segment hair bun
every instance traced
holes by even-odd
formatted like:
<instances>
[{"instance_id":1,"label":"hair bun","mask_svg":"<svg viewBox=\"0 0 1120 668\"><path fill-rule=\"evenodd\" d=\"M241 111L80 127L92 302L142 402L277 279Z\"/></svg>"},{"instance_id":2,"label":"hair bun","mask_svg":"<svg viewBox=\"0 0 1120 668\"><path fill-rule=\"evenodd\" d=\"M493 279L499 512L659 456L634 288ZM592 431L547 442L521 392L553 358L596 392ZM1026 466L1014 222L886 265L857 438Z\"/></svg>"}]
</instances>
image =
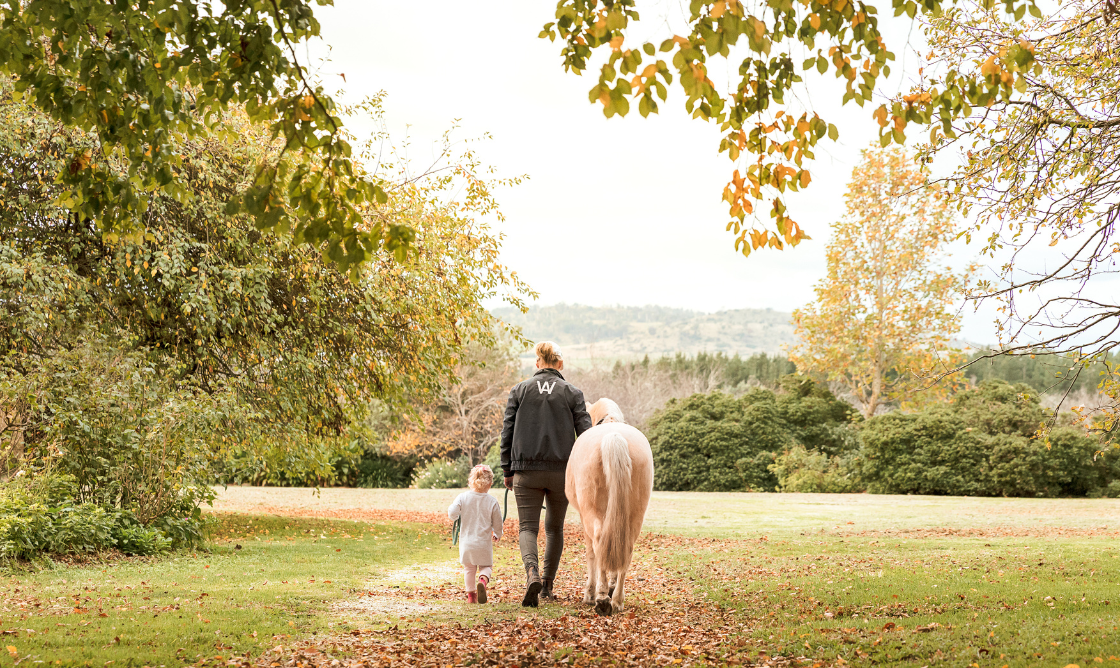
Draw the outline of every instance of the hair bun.
<instances>
[{"instance_id":1,"label":"hair bun","mask_svg":"<svg viewBox=\"0 0 1120 668\"><path fill-rule=\"evenodd\" d=\"M536 344L535 349L536 356L547 365L554 366L558 364L563 358L561 350L559 346L553 342L549 341L542 341Z\"/></svg>"}]
</instances>

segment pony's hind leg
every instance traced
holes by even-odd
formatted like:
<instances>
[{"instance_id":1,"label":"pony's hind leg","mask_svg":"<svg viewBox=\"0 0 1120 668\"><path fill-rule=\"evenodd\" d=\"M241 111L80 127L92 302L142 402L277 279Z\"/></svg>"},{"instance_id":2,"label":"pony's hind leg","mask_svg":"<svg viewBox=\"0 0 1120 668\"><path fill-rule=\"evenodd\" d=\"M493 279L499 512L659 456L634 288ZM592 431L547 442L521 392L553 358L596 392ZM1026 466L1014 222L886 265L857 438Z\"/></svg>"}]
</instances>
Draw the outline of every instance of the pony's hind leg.
<instances>
[{"instance_id":1,"label":"pony's hind leg","mask_svg":"<svg viewBox=\"0 0 1120 668\"><path fill-rule=\"evenodd\" d=\"M587 580L583 602L586 605L594 605L597 584L596 577L597 571L593 543L590 537L585 537L586 546Z\"/></svg>"},{"instance_id":2,"label":"pony's hind leg","mask_svg":"<svg viewBox=\"0 0 1120 668\"><path fill-rule=\"evenodd\" d=\"M597 583L595 594L595 610L597 614L608 616L612 614L613 610L610 594L608 592L608 585L612 575L597 563Z\"/></svg>"},{"instance_id":3,"label":"pony's hind leg","mask_svg":"<svg viewBox=\"0 0 1120 668\"><path fill-rule=\"evenodd\" d=\"M611 602L614 614L624 611L624 582L632 559L628 558L619 572L615 574L616 580L615 584L611 593Z\"/></svg>"}]
</instances>

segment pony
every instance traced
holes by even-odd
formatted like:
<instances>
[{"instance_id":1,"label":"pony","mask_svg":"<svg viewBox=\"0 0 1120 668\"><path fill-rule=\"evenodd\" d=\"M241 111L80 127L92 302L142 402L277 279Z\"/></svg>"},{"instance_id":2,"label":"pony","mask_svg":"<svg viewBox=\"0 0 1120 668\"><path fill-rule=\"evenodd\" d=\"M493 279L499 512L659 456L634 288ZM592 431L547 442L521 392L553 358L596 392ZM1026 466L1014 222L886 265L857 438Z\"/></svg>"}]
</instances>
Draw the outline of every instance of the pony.
<instances>
[{"instance_id":1,"label":"pony","mask_svg":"<svg viewBox=\"0 0 1120 668\"><path fill-rule=\"evenodd\" d=\"M609 615L623 611L625 577L631 562L634 545L640 533L653 487L653 459L649 442L639 430L625 423L623 415L614 401L602 397L597 403L586 405L594 426L579 436L573 447L566 471L565 486L567 497L579 514L586 541L587 577L584 604L594 605L597 615Z\"/></svg>"}]
</instances>

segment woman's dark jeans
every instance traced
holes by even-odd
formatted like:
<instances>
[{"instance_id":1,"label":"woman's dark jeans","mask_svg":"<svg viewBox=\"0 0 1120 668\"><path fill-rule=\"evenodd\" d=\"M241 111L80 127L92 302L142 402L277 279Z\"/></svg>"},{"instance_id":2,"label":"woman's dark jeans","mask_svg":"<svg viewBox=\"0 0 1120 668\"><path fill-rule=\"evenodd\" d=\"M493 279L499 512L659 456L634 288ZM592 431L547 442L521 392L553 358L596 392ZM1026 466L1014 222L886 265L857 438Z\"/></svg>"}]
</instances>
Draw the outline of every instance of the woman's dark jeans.
<instances>
[{"instance_id":1,"label":"woman's dark jeans","mask_svg":"<svg viewBox=\"0 0 1120 668\"><path fill-rule=\"evenodd\" d=\"M559 565L564 545L563 531L568 502L565 492L565 471L523 471L514 473L513 487L519 516L519 544L524 566L527 572L530 567L537 568L541 579L553 580ZM538 549L537 545L542 505L548 500L545 521L545 546L542 569L538 563Z\"/></svg>"}]
</instances>

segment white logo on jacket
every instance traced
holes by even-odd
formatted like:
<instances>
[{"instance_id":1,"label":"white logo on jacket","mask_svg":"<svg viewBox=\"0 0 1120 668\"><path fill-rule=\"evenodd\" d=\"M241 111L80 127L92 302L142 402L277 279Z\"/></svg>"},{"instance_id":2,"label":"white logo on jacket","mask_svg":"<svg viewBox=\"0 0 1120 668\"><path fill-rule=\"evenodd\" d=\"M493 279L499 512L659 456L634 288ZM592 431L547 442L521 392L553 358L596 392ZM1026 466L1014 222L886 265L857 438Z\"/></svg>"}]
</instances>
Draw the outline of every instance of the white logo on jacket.
<instances>
[{"instance_id":1,"label":"white logo on jacket","mask_svg":"<svg viewBox=\"0 0 1120 668\"><path fill-rule=\"evenodd\" d=\"M547 381L542 384L542 382L538 380L536 382L538 389L539 394L547 393L551 394L553 390L556 385L557 381L553 381L550 385Z\"/></svg>"}]
</instances>

